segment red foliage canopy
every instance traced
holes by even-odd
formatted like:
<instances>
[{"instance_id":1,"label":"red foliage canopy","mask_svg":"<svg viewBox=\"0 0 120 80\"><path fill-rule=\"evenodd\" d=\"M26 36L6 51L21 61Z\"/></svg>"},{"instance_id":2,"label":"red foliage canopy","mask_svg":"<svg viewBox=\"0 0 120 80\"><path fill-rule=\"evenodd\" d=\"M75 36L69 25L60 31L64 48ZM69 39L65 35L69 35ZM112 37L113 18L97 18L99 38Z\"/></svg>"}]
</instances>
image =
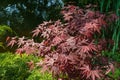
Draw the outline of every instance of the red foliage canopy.
<instances>
[{"instance_id":1,"label":"red foliage canopy","mask_svg":"<svg viewBox=\"0 0 120 80\"><path fill-rule=\"evenodd\" d=\"M43 70L47 70L52 72L54 76L61 77L58 75L64 74L64 76L68 76L68 80L73 79L77 80L78 79L90 80L94 80L102 78L108 70L111 70L110 64L106 58L105 63L103 59L101 59L102 55L100 53L101 48L100 50L101 45L97 44L94 43L94 34L100 34L101 28L104 26L106 26L106 22L105 20L106 16L97 11L93 11L89 9L85 10L75 6L71 5L70 5L66 7L60 12L62 13L64 18L64 22L63 23L59 20L54 22L50 21L48 22L44 22L37 27L33 32L33 37L38 36L39 36L45 39L40 43L35 43L34 40L30 40L30 39L27 40L24 38L25 37L16 39L18 42L18 46L17 53L21 53L24 52L29 54L32 53L39 56L43 56L45 57L43 61L42 62ZM12 47L15 42L15 38L14 38L9 42L8 47L10 44Z\"/></svg>"}]
</instances>

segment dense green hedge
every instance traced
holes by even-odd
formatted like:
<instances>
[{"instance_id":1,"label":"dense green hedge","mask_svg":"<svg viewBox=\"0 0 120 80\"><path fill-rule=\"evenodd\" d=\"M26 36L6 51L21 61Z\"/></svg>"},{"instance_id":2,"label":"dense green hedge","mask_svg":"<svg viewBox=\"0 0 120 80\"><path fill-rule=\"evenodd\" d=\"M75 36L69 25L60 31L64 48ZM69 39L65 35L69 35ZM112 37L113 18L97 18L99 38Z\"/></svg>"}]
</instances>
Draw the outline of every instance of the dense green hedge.
<instances>
[{"instance_id":1,"label":"dense green hedge","mask_svg":"<svg viewBox=\"0 0 120 80\"><path fill-rule=\"evenodd\" d=\"M28 67L27 62L33 60L35 62L36 62L40 59L38 57L32 56L28 56L24 54L21 58L20 55L9 53L0 53L0 80L52 80L52 76L50 74L46 73L40 73L39 67L38 69L37 66L34 70L30 70Z\"/></svg>"}]
</instances>

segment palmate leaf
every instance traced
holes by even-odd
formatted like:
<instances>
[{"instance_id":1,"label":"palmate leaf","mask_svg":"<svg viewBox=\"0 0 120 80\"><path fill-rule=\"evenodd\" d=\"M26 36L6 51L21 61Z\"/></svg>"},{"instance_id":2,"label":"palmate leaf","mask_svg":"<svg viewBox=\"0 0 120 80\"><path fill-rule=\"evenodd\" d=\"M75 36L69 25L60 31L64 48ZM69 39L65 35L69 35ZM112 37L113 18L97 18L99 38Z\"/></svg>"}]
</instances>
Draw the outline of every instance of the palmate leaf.
<instances>
[{"instance_id":1,"label":"palmate leaf","mask_svg":"<svg viewBox=\"0 0 120 80\"><path fill-rule=\"evenodd\" d=\"M98 52L97 46L93 43L94 42L89 43L85 40L86 41L83 40L80 47L80 55L84 55L82 54L87 53L87 55L91 56L92 54L90 53Z\"/></svg>"},{"instance_id":2,"label":"palmate leaf","mask_svg":"<svg viewBox=\"0 0 120 80\"><path fill-rule=\"evenodd\" d=\"M74 17L70 15L72 15L72 13L66 13L64 16L65 20L68 21Z\"/></svg>"},{"instance_id":3,"label":"palmate leaf","mask_svg":"<svg viewBox=\"0 0 120 80\"><path fill-rule=\"evenodd\" d=\"M16 53L20 54L24 52L24 49L22 48L18 48L17 50L16 48Z\"/></svg>"},{"instance_id":4,"label":"palmate leaf","mask_svg":"<svg viewBox=\"0 0 120 80\"><path fill-rule=\"evenodd\" d=\"M100 33L100 30L101 28L98 24L94 23L90 22L92 23L86 23L84 28L88 30L92 30L92 31Z\"/></svg>"},{"instance_id":5,"label":"palmate leaf","mask_svg":"<svg viewBox=\"0 0 120 80\"><path fill-rule=\"evenodd\" d=\"M60 37L56 36L53 40L52 42L54 46L60 43L61 41L62 43L62 39Z\"/></svg>"},{"instance_id":6,"label":"palmate leaf","mask_svg":"<svg viewBox=\"0 0 120 80\"><path fill-rule=\"evenodd\" d=\"M36 29L32 31L33 35L32 37L38 36L40 34L41 30L37 28L38 29Z\"/></svg>"},{"instance_id":7,"label":"palmate leaf","mask_svg":"<svg viewBox=\"0 0 120 80\"><path fill-rule=\"evenodd\" d=\"M97 70L91 70L89 66L90 65L85 65L79 69L83 70L82 71L83 77L87 77L85 78L88 79L96 80L96 78L100 79L102 75L101 76L100 70L96 69Z\"/></svg>"},{"instance_id":8,"label":"palmate leaf","mask_svg":"<svg viewBox=\"0 0 120 80\"><path fill-rule=\"evenodd\" d=\"M25 37L23 35L23 37L18 39L18 47L19 47L24 44L25 44L26 40L25 42Z\"/></svg>"},{"instance_id":9,"label":"palmate leaf","mask_svg":"<svg viewBox=\"0 0 120 80\"><path fill-rule=\"evenodd\" d=\"M87 13L85 15L86 18L93 18L95 16L95 12L91 11L92 10L87 10Z\"/></svg>"},{"instance_id":10,"label":"palmate leaf","mask_svg":"<svg viewBox=\"0 0 120 80\"><path fill-rule=\"evenodd\" d=\"M16 37L14 37L8 42L7 46L9 46L13 47L13 45L17 43Z\"/></svg>"},{"instance_id":11,"label":"palmate leaf","mask_svg":"<svg viewBox=\"0 0 120 80\"><path fill-rule=\"evenodd\" d=\"M34 62L32 60L29 62L27 62L27 64L30 70L33 70L34 68Z\"/></svg>"},{"instance_id":12,"label":"palmate leaf","mask_svg":"<svg viewBox=\"0 0 120 80\"><path fill-rule=\"evenodd\" d=\"M107 66L110 68L107 69L105 74L107 74L112 71L113 74L115 71L114 65L111 63Z\"/></svg>"}]
</instances>

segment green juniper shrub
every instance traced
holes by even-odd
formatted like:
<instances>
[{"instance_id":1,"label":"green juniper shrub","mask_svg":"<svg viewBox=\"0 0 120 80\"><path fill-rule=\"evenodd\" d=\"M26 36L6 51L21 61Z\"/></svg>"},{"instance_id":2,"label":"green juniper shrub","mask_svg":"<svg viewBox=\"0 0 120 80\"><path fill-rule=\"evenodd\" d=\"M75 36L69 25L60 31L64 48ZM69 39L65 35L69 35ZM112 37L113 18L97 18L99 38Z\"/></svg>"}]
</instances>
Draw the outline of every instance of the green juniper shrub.
<instances>
[{"instance_id":1,"label":"green juniper shrub","mask_svg":"<svg viewBox=\"0 0 120 80\"><path fill-rule=\"evenodd\" d=\"M29 61L30 63L32 59L34 63L35 62L36 62L41 59L39 59L39 58L32 55L29 55L29 56L25 54L24 53L21 57L19 54L15 54L8 52L4 53L0 53L0 80L52 80L51 74L45 73L44 76L42 72L40 75L40 68L34 67L34 69L30 70L28 63Z\"/></svg>"}]
</instances>

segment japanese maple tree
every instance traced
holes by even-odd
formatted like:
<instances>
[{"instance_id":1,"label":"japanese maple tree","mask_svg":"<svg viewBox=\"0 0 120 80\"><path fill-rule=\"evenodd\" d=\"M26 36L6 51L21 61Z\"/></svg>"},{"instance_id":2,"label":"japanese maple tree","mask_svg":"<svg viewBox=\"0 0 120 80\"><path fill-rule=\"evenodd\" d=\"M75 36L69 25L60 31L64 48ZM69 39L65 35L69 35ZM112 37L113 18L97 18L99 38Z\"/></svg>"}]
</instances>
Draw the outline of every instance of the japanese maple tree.
<instances>
[{"instance_id":1,"label":"japanese maple tree","mask_svg":"<svg viewBox=\"0 0 120 80\"><path fill-rule=\"evenodd\" d=\"M107 26L106 20L106 16L98 11L93 11L89 9L82 9L78 7L72 5L68 5L66 8L65 6L61 12L63 16L64 20L64 21L59 20L57 21L52 21L44 22L37 27L36 28L36 29L32 31L34 37L38 36L44 39L39 43L36 42L32 39L26 39L25 37L21 38L17 38L15 37L10 40L8 40L8 46L12 45L13 47L14 43L18 45L18 50L17 48L16 53L20 53L35 54L35 55L44 57L44 59L36 64L39 66L42 66L42 71L47 71L45 70L52 72L53 76L57 78L59 80L69 80L95 80L104 78L111 70L114 71L114 68L112 63L106 58L101 55L102 47L106 44L102 44L102 42L98 42L98 44L95 43L94 35L100 35L101 31L101 28Z\"/></svg>"}]
</instances>

